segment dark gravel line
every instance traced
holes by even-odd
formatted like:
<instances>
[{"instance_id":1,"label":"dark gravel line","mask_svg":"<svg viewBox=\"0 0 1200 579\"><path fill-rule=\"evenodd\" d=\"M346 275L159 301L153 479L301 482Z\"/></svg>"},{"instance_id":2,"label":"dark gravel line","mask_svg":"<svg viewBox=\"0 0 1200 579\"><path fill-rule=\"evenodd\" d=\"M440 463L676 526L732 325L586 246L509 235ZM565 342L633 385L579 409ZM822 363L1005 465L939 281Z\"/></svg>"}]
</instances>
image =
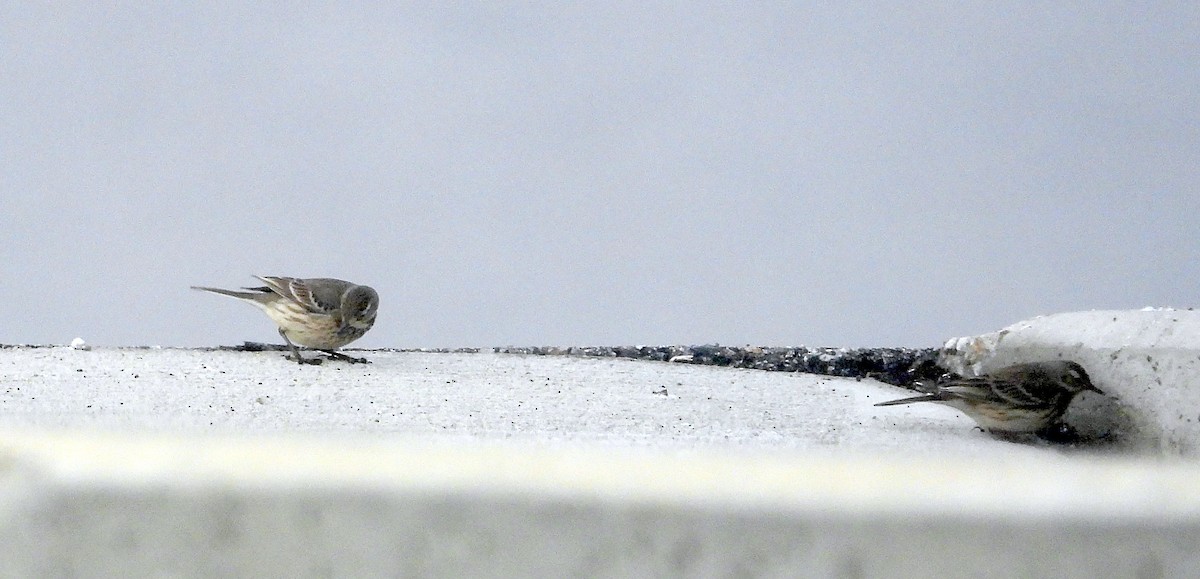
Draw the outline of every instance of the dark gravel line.
<instances>
[{"instance_id":1,"label":"dark gravel line","mask_svg":"<svg viewBox=\"0 0 1200 579\"><path fill-rule=\"evenodd\" d=\"M739 347L715 345L694 346L541 347L498 347L491 350L497 353L536 355L560 355L586 357L612 357L787 372L799 372L843 377L872 378L894 385L911 386L916 380L935 379L947 372L936 364L938 350L934 348L919 349L899 348L862 348L856 349L834 348L780 347Z\"/></svg>"},{"instance_id":2,"label":"dark gravel line","mask_svg":"<svg viewBox=\"0 0 1200 579\"><path fill-rule=\"evenodd\" d=\"M936 364L938 349L886 348L837 348L725 346L716 345L676 346L521 347L511 346L488 348L417 348L345 349L351 351L427 352L432 353L477 353L485 350L495 353L526 355L621 358L786 372L799 372L842 377L871 378L894 385L912 387L915 381L937 379L947 371ZM253 342L246 342L236 346L220 346L207 349L239 351L288 351L285 345ZM0 348L27 348L52 347L44 345L14 345L0 344Z\"/></svg>"}]
</instances>

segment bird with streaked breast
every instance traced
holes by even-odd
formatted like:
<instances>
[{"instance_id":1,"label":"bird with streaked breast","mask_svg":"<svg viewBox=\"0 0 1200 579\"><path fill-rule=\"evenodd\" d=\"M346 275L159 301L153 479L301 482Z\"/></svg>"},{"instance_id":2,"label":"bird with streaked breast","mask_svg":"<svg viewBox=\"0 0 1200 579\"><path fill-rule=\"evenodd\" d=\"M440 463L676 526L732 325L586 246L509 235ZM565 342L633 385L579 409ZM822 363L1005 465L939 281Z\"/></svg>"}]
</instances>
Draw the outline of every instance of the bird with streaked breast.
<instances>
[{"instance_id":1,"label":"bird with streaked breast","mask_svg":"<svg viewBox=\"0 0 1200 579\"><path fill-rule=\"evenodd\" d=\"M324 352L332 358L365 364L366 359L350 357L334 351L362 337L375 324L379 302L378 293L371 287L333 278L299 278L272 276L254 276L267 285L260 287L242 288L242 291L200 286L191 288L233 297L250 303L263 310L276 324L279 332L291 350L295 360L302 364L319 364L322 360L318 358L304 358L300 354L296 344Z\"/></svg>"},{"instance_id":2,"label":"bird with streaked breast","mask_svg":"<svg viewBox=\"0 0 1200 579\"><path fill-rule=\"evenodd\" d=\"M1056 360L1011 365L977 377L952 377L940 380L933 384L930 392L923 395L878 403L874 406L886 406L925 402L934 402L955 408L974 420L983 430L999 433L1036 433L1048 430L1058 423L1075 397L1085 391L1104 393L1092 384L1089 376L1082 366L1072 361Z\"/></svg>"}]
</instances>

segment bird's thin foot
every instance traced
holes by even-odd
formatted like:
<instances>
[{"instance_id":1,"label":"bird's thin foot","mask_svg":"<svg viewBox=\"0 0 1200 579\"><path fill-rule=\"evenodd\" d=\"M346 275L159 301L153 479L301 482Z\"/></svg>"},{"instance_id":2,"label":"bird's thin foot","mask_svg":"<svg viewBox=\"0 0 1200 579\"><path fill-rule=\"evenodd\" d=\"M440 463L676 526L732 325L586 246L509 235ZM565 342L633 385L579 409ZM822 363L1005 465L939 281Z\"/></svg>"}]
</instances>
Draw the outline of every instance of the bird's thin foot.
<instances>
[{"instance_id":1,"label":"bird's thin foot","mask_svg":"<svg viewBox=\"0 0 1200 579\"><path fill-rule=\"evenodd\" d=\"M323 363L325 359L319 358L307 358L300 356L286 355L285 358L289 360L298 362L301 365L319 365Z\"/></svg>"},{"instance_id":2,"label":"bird's thin foot","mask_svg":"<svg viewBox=\"0 0 1200 579\"><path fill-rule=\"evenodd\" d=\"M992 430L985 430L988 434L997 439L1013 443L1032 445L1073 445L1079 443L1081 440L1074 428L1062 423L1058 423L1038 431L1032 432L1019 432Z\"/></svg>"},{"instance_id":3,"label":"bird's thin foot","mask_svg":"<svg viewBox=\"0 0 1200 579\"><path fill-rule=\"evenodd\" d=\"M1075 428L1065 423L1059 422L1048 427L1036 433L1039 438L1048 442L1058 444L1077 444L1085 440L1083 439Z\"/></svg>"},{"instance_id":4,"label":"bird's thin foot","mask_svg":"<svg viewBox=\"0 0 1200 579\"><path fill-rule=\"evenodd\" d=\"M338 360L353 364L364 364L371 363L367 358L358 358L350 356L334 351L323 350L323 352L327 354L331 360Z\"/></svg>"},{"instance_id":5,"label":"bird's thin foot","mask_svg":"<svg viewBox=\"0 0 1200 579\"><path fill-rule=\"evenodd\" d=\"M1034 433L993 430L988 430L984 429L984 431L994 438L1011 443L1024 444L1036 443L1040 440Z\"/></svg>"}]
</instances>

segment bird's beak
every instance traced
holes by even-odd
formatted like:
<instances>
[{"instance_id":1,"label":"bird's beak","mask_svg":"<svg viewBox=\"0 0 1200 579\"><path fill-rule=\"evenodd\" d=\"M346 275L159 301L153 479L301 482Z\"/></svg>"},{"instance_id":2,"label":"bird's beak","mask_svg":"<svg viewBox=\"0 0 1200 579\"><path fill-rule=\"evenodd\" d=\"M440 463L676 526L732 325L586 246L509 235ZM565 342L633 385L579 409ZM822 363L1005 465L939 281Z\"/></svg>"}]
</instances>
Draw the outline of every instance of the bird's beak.
<instances>
[{"instance_id":1,"label":"bird's beak","mask_svg":"<svg viewBox=\"0 0 1200 579\"><path fill-rule=\"evenodd\" d=\"M1097 393L1103 395L1107 395L1107 394L1098 388L1093 385L1092 386L1089 382L1089 387L1085 390L1089 390Z\"/></svg>"}]
</instances>

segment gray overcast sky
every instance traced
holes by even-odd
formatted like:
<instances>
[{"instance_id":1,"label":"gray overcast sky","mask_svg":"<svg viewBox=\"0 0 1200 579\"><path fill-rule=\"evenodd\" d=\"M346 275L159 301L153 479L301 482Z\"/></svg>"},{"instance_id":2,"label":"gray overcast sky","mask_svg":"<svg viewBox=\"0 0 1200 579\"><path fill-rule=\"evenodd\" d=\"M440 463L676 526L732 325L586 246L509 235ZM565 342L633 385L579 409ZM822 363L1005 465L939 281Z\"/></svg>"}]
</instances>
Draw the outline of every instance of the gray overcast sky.
<instances>
[{"instance_id":1,"label":"gray overcast sky","mask_svg":"<svg viewBox=\"0 0 1200 579\"><path fill-rule=\"evenodd\" d=\"M0 194L2 343L66 343L78 335L98 345L208 345L279 340L270 321L249 305L187 289L194 284L234 287L255 283L250 274L339 277L374 286L383 295L379 322L358 347L711 343L832 346L936 345L948 337L986 332L1034 315L1081 309L1196 305L1200 259L1200 4L1095 2L827 3L638 2L309 6L237 2L4 4L0 9Z\"/></svg>"}]
</instances>

